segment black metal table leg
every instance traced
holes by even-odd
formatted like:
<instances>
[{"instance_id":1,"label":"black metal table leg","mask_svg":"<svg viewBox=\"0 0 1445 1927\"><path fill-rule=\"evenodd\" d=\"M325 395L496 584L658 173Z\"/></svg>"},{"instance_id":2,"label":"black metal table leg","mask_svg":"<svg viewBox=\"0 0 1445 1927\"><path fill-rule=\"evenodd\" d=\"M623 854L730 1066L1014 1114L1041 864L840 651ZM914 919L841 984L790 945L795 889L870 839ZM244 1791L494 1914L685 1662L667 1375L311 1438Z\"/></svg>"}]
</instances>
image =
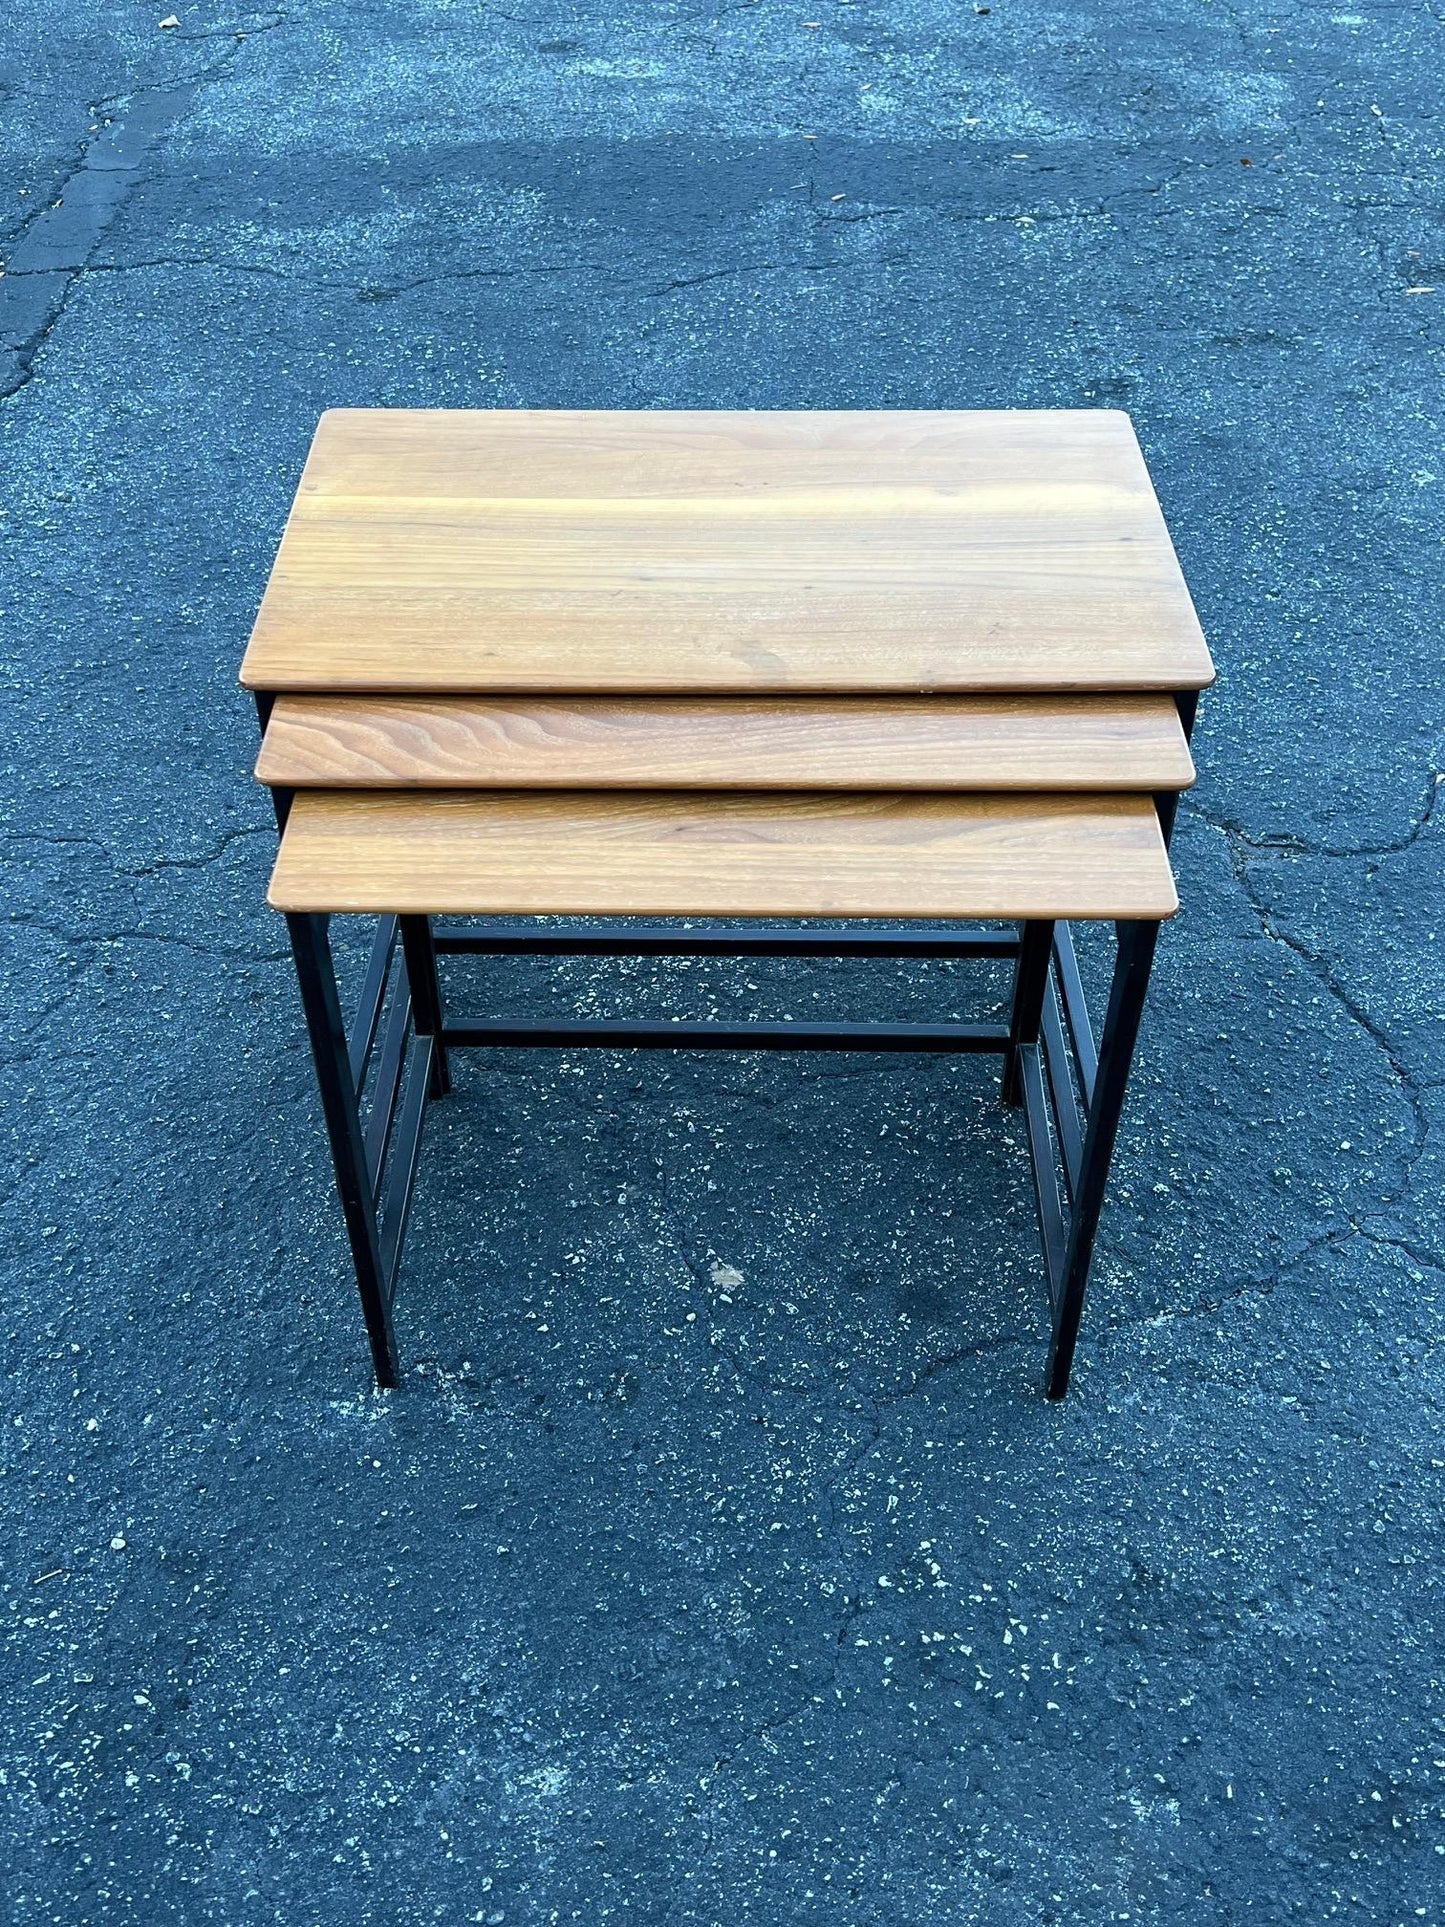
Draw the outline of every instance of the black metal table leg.
<instances>
[{"instance_id":1,"label":"black metal table leg","mask_svg":"<svg viewBox=\"0 0 1445 1927\"><path fill-rule=\"evenodd\" d=\"M1167 848L1171 840L1179 803L1179 791L1155 793L1154 799L1164 841ZM1176 691L1175 702L1186 742L1190 741L1198 707L1198 691Z\"/></svg>"},{"instance_id":2,"label":"black metal table leg","mask_svg":"<svg viewBox=\"0 0 1445 1927\"><path fill-rule=\"evenodd\" d=\"M399 1370L390 1310L387 1269L383 1263L373 1191L368 1173L355 1079L352 1075L325 915L288 913L287 921L337 1181L378 1384L386 1388L398 1384Z\"/></svg>"},{"instance_id":3,"label":"black metal table leg","mask_svg":"<svg viewBox=\"0 0 1445 1927\"><path fill-rule=\"evenodd\" d=\"M291 789L272 787L269 791L278 832L284 832L294 793ZM254 698L259 726L263 739L276 701L272 693L257 691Z\"/></svg>"},{"instance_id":4,"label":"black metal table leg","mask_svg":"<svg viewBox=\"0 0 1445 1927\"><path fill-rule=\"evenodd\" d=\"M1067 1390L1100 1213L1157 938L1159 922L1122 922L1106 1023L1097 1057L1067 923L1043 919L1024 921L1017 940L891 933L701 932L655 929L532 932L519 927L437 937L425 915L382 918L366 969L351 1045L347 1045L325 915L292 913L287 920L353 1261L379 1385L395 1386L400 1378L391 1313L427 1098L451 1087L443 1053L448 1045L546 1044L678 1048L998 1051L1004 1056L1003 1097L1026 1108L1052 1311L1047 1392L1059 1399ZM726 953L736 942L739 953L936 954L1014 957L1016 966L1009 1024L750 1024L518 1020L445 1024L436 960L438 949L627 954ZM1072 1214L1064 1211L1056 1159L1060 1161ZM393 969L398 935L406 962L404 974Z\"/></svg>"},{"instance_id":5,"label":"black metal table leg","mask_svg":"<svg viewBox=\"0 0 1445 1927\"><path fill-rule=\"evenodd\" d=\"M451 1088L448 1058L442 1035L444 1021L433 934L430 917L409 915L400 917L399 922L412 1005L413 1022L418 1036L433 1038L433 1047L429 1080L429 1094L434 1097L444 1096Z\"/></svg>"},{"instance_id":6,"label":"black metal table leg","mask_svg":"<svg viewBox=\"0 0 1445 1927\"><path fill-rule=\"evenodd\" d=\"M1066 1393L1076 1345L1094 1243L1159 929L1158 921L1120 922L1118 950L1085 1138L1060 1287L1056 1298L1046 1388L1050 1398L1062 1398Z\"/></svg>"},{"instance_id":7,"label":"black metal table leg","mask_svg":"<svg viewBox=\"0 0 1445 1927\"><path fill-rule=\"evenodd\" d=\"M1001 1094L1005 1104L1017 1106L1023 1103L1024 1095L1019 1056L1020 1046L1038 1042L1054 934L1054 923L1049 919L1024 922L1021 933L1020 948L1014 981L1009 1037L1005 1050Z\"/></svg>"}]
</instances>

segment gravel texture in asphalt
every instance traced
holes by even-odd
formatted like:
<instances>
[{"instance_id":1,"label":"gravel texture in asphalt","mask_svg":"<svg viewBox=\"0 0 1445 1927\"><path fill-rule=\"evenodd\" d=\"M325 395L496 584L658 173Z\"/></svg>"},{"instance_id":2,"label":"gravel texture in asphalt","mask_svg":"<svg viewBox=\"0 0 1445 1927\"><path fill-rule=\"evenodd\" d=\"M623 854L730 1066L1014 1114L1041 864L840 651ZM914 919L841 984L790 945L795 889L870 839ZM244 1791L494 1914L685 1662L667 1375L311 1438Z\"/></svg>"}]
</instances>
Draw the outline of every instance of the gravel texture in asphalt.
<instances>
[{"instance_id":1,"label":"gravel texture in asphalt","mask_svg":"<svg viewBox=\"0 0 1445 1927\"><path fill-rule=\"evenodd\" d=\"M289 0L282 11L11 0L0 28L0 471L6 685L4 1079L4 1912L14 1922L904 1927L1440 1921L1445 1914L1442 956L1439 315L1444 306L1438 4L1229 0L817 0L816 5ZM429 1128L399 1314L405 1387L372 1392L282 928L262 901L275 839L236 667L316 416L329 404L812 407L1122 405L1134 415L1221 671L1196 734L1202 774L1175 841L1185 911L1164 937L1071 1399L1042 1401L1043 1294L1022 1132L978 1061L510 1053L468 1058ZM461 971L482 1009L940 1016L999 998L986 967L567 963Z\"/></svg>"}]
</instances>

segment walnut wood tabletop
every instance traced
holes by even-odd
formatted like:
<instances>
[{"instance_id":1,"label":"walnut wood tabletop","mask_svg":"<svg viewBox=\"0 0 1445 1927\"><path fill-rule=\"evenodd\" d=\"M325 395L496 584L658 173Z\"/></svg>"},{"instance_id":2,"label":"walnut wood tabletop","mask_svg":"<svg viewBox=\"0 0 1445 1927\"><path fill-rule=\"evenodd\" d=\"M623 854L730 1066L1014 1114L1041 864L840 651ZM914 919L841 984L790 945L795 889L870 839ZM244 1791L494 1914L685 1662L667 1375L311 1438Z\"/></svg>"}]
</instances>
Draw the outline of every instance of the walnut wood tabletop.
<instances>
[{"instance_id":1,"label":"walnut wood tabletop","mask_svg":"<svg viewBox=\"0 0 1445 1927\"><path fill-rule=\"evenodd\" d=\"M243 665L242 682L257 691L628 694L1188 690L1213 681L1211 662L1129 419L1116 411L880 412L648 412L337 410L322 417Z\"/></svg>"},{"instance_id":2,"label":"walnut wood tabletop","mask_svg":"<svg viewBox=\"0 0 1445 1927\"><path fill-rule=\"evenodd\" d=\"M272 712L255 772L260 781L278 787L1074 790L1170 791L1189 787L1195 774L1175 702L1163 694L1112 697L686 698L280 697Z\"/></svg>"},{"instance_id":3,"label":"walnut wood tabletop","mask_svg":"<svg viewBox=\"0 0 1445 1927\"><path fill-rule=\"evenodd\" d=\"M268 898L279 910L337 912L1022 918L1162 918L1174 914L1178 901L1155 810L1148 798L1108 796L796 795L581 792L433 792L299 791L291 808Z\"/></svg>"}]
</instances>

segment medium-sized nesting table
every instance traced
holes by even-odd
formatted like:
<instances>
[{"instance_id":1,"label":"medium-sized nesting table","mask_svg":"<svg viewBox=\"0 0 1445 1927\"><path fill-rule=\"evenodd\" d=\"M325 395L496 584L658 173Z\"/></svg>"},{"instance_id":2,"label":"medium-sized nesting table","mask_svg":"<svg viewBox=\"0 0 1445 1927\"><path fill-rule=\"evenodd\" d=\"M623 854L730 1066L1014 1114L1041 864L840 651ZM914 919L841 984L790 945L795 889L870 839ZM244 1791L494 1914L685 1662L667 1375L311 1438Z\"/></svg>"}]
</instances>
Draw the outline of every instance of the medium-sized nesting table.
<instances>
[{"instance_id":1,"label":"medium-sized nesting table","mask_svg":"<svg viewBox=\"0 0 1445 1927\"><path fill-rule=\"evenodd\" d=\"M1159 928L1179 907L1166 848L1178 794L1194 780L1188 737L1211 663L1129 420L1113 411L809 413L330 412L319 426L242 669L265 731L256 775L271 788L283 836L268 900L286 915L376 1376L398 1382L393 1304L427 1101L446 1094L453 1048L502 1045L996 1052L1003 1100L1025 1108L1051 1313L1046 1391L1066 1392L1114 1143ZM1014 966L1008 1023L724 1023L452 1017L437 960L455 954L991 957ZM1079 919L1115 925L1117 958L1097 1046L1068 926ZM328 920L345 913L380 919L354 1020L343 1023Z\"/></svg>"}]
</instances>

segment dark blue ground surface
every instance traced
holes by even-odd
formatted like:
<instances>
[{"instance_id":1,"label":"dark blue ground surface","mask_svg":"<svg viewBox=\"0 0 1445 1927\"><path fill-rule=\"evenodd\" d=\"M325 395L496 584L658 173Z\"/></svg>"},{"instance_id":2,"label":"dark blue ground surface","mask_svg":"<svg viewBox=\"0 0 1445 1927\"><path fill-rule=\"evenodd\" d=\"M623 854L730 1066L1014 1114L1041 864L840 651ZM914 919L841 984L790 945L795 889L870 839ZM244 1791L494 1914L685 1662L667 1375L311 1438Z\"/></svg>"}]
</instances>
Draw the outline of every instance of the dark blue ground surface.
<instances>
[{"instance_id":1,"label":"dark blue ground surface","mask_svg":"<svg viewBox=\"0 0 1445 1927\"><path fill-rule=\"evenodd\" d=\"M0 204L7 728L5 1609L5 1916L19 1923L951 1923L1439 1921L1445 1915L1442 1270L1441 708L1439 10L1424 4L954 4L534 5L298 0L281 14L180 6L13 0L0 26L6 155ZM370 1388L281 933L261 902L274 839L235 669L314 419L325 405L1077 406L1133 411L1222 671L1197 737L1204 776L1176 843L1186 912L1166 936L1073 1398L1053 1409L1038 1397L1044 1318L1022 1140L980 1065L839 1060L473 1058L429 1137L400 1318L409 1382L390 1398ZM962 972L570 966L540 984L497 966L477 997L519 1008L941 1012L970 1004Z\"/></svg>"}]
</instances>

